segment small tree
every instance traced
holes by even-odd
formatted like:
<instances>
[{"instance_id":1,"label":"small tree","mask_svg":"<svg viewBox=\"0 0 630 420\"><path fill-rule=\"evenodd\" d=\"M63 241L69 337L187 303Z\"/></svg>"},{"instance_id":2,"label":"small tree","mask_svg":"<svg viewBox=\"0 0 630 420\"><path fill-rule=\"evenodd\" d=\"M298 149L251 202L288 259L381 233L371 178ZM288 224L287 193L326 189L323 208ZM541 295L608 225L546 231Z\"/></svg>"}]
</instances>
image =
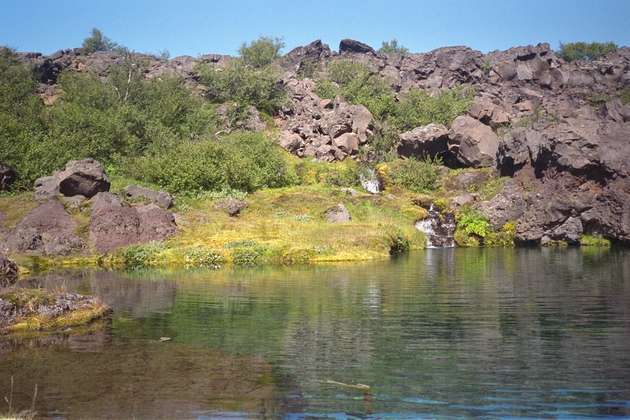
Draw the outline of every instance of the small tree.
<instances>
[{"instance_id":1,"label":"small tree","mask_svg":"<svg viewBox=\"0 0 630 420\"><path fill-rule=\"evenodd\" d=\"M242 58L245 63L256 68L260 68L269 65L280 56L280 51L285 45L283 41L279 38L262 37L252 42L248 45L245 43L240 47L239 52Z\"/></svg>"},{"instance_id":2,"label":"small tree","mask_svg":"<svg viewBox=\"0 0 630 420\"><path fill-rule=\"evenodd\" d=\"M589 43L583 42L575 42L571 43L560 43L560 48L559 55L567 61L584 60L593 60L612 52L616 51L618 47L615 43L611 42L602 43L596 42Z\"/></svg>"},{"instance_id":3,"label":"small tree","mask_svg":"<svg viewBox=\"0 0 630 420\"><path fill-rule=\"evenodd\" d=\"M403 55L408 54L409 50L403 46L398 44L398 42L395 38L390 41L386 41L382 42L382 46L378 51L383 54L398 54Z\"/></svg>"},{"instance_id":4,"label":"small tree","mask_svg":"<svg viewBox=\"0 0 630 420\"><path fill-rule=\"evenodd\" d=\"M82 47L85 53L89 54L98 51L111 51L119 47L118 45L107 37L97 28L93 28L90 36L83 41Z\"/></svg>"}]
</instances>

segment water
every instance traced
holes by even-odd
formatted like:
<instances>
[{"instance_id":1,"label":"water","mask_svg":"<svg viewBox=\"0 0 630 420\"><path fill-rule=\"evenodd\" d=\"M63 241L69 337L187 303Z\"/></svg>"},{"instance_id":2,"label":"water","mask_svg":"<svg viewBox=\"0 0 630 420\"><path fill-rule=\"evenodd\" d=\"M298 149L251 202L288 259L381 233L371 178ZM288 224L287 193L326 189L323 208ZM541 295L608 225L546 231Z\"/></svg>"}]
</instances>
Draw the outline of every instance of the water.
<instances>
[{"instance_id":1,"label":"water","mask_svg":"<svg viewBox=\"0 0 630 420\"><path fill-rule=\"evenodd\" d=\"M369 168L364 170L360 177L360 183L363 188L367 191L373 194L377 194L381 192L381 185L376 173L374 169Z\"/></svg>"},{"instance_id":2,"label":"water","mask_svg":"<svg viewBox=\"0 0 630 420\"><path fill-rule=\"evenodd\" d=\"M429 215L426 219L417 221L415 225L416 229L422 232L426 235L426 248L450 248L455 247L454 233L456 228L455 216L451 213L441 214L432 203L428 211Z\"/></svg>"},{"instance_id":3,"label":"water","mask_svg":"<svg viewBox=\"0 0 630 420\"><path fill-rule=\"evenodd\" d=\"M19 409L28 408L37 383L36 409L43 417L72 418L427 418L587 418L613 416L630 418L630 251L586 252L575 249L490 249L432 249L389 262L359 265L233 271L161 273L81 272L53 273L34 279L30 283L99 295L116 310L110 327L86 336L60 335L17 340L0 337L0 398L9 395L9 378L14 376L13 407ZM370 393L341 386L327 381L370 385ZM173 338L161 344L159 337Z\"/></svg>"}]
</instances>

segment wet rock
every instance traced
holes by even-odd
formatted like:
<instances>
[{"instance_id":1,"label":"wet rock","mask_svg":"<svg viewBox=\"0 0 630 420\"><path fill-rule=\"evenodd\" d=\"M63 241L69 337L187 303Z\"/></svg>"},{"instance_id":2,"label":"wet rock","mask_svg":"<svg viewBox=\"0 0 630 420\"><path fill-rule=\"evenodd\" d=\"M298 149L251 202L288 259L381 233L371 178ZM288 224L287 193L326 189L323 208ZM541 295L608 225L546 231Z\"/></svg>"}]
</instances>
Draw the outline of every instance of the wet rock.
<instances>
[{"instance_id":1,"label":"wet rock","mask_svg":"<svg viewBox=\"0 0 630 420\"><path fill-rule=\"evenodd\" d=\"M12 261L6 257L0 254L0 289L11 286L17 282L18 278L18 266Z\"/></svg>"},{"instance_id":2,"label":"wet rock","mask_svg":"<svg viewBox=\"0 0 630 420\"><path fill-rule=\"evenodd\" d=\"M163 191L157 191L144 187L136 185L130 185L124 188L125 197L130 200L146 200L159 206L165 209L169 209L173 206L174 200L172 195Z\"/></svg>"},{"instance_id":3,"label":"wet rock","mask_svg":"<svg viewBox=\"0 0 630 420\"><path fill-rule=\"evenodd\" d=\"M332 223L342 223L351 221L351 216L349 212L345 206L340 203L328 209L324 212L324 216L327 222Z\"/></svg>"},{"instance_id":4,"label":"wet rock","mask_svg":"<svg viewBox=\"0 0 630 420\"><path fill-rule=\"evenodd\" d=\"M9 250L21 252L32 252L47 255L67 255L79 251L85 247L84 241L76 235L77 227L76 221L65 211L64 207L60 202L53 199L41 204L26 215L8 235L7 242Z\"/></svg>"},{"instance_id":5,"label":"wet rock","mask_svg":"<svg viewBox=\"0 0 630 420\"><path fill-rule=\"evenodd\" d=\"M0 163L0 191L4 191L8 190L10 186L17 178L17 173L14 169L7 165Z\"/></svg>"},{"instance_id":6,"label":"wet rock","mask_svg":"<svg viewBox=\"0 0 630 420\"><path fill-rule=\"evenodd\" d=\"M131 207L114 194L101 192L92 199L92 215L90 223L90 240L99 252L108 252L120 247L153 241L164 240L176 233L177 228L173 214L154 204L135 207Z\"/></svg>"},{"instance_id":7,"label":"wet rock","mask_svg":"<svg viewBox=\"0 0 630 420\"><path fill-rule=\"evenodd\" d=\"M498 148L499 140L497 136L490 127L469 116L459 116L453 121L449 135L449 150L454 154L458 161L467 166L476 167L490 167L495 165Z\"/></svg>"},{"instance_id":8,"label":"wet rock","mask_svg":"<svg viewBox=\"0 0 630 420\"><path fill-rule=\"evenodd\" d=\"M428 156L442 156L448 152L448 130L444 125L431 123L427 125L414 128L415 129L400 134L397 149L398 154L402 156L421 158Z\"/></svg>"},{"instance_id":9,"label":"wet rock","mask_svg":"<svg viewBox=\"0 0 630 420\"><path fill-rule=\"evenodd\" d=\"M215 206L218 209L225 211L229 216L234 217L238 216L249 204L245 201L230 197L224 199L218 200Z\"/></svg>"}]
</instances>

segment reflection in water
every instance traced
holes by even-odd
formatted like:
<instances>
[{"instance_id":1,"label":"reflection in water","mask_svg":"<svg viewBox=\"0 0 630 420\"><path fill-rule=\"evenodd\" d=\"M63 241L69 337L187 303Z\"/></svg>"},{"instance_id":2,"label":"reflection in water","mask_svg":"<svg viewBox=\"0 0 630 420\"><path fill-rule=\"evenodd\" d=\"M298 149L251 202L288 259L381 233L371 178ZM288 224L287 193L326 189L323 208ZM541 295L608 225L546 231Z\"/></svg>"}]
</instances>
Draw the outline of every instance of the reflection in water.
<instances>
[{"instance_id":1,"label":"reflection in water","mask_svg":"<svg viewBox=\"0 0 630 420\"><path fill-rule=\"evenodd\" d=\"M622 251L586 253L578 250L524 249L435 249L385 263L353 266L132 275L114 272L58 273L31 280L47 287L64 287L99 295L116 310L111 328L104 336L63 338L49 348L30 342L26 348L5 340L0 367L0 379L14 375L20 391L17 400L26 408L35 382L42 392L36 408L43 414L81 417L134 415L138 417L197 417L216 413L275 417L283 413L347 413L378 418L389 412L402 417L426 416L559 416L630 415L630 253ZM331 383L370 384L369 394ZM0 383L0 396L6 395L8 383ZM157 343L161 336L173 337L170 343Z\"/></svg>"}]
</instances>

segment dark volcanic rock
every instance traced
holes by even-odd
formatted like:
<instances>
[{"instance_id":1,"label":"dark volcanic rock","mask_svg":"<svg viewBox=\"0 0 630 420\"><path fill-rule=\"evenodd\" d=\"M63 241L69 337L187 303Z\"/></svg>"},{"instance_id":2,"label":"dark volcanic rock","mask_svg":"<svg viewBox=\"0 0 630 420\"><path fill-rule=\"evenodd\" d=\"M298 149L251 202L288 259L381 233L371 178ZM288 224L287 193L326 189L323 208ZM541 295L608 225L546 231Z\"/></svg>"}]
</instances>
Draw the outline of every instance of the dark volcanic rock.
<instances>
[{"instance_id":1,"label":"dark volcanic rock","mask_svg":"<svg viewBox=\"0 0 630 420\"><path fill-rule=\"evenodd\" d=\"M110 183L103 167L99 162L93 159L82 159L84 160L69 161L63 171L56 172L50 176L40 178L35 181L35 191L36 197L43 199L47 199L59 194L69 197L80 195L90 198L100 192L108 191L110 187Z\"/></svg>"},{"instance_id":2,"label":"dark volcanic rock","mask_svg":"<svg viewBox=\"0 0 630 420\"><path fill-rule=\"evenodd\" d=\"M134 244L163 240L176 233L177 228L173 214L154 204L135 207L130 206L113 193L101 192L92 199L92 216L90 224L90 240L99 252L108 252L117 248Z\"/></svg>"},{"instance_id":3,"label":"dark volcanic rock","mask_svg":"<svg viewBox=\"0 0 630 420\"><path fill-rule=\"evenodd\" d=\"M4 164L0 163L0 191L4 191L8 189L13 182L17 179L17 172L12 168Z\"/></svg>"},{"instance_id":4,"label":"dark volcanic rock","mask_svg":"<svg viewBox=\"0 0 630 420\"><path fill-rule=\"evenodd\" d=\"M156 204L165 209L172 208L174 200L172 195L163 191L156 191L148 188L135 185L129 185L123 190L127 199L134 200L140 199L143 200L147 200L152 203Z\"/></svg>"},{"instance_id":5,"label":"dark volcanic rock","mask_svg":"<svg viewBox=\"0 0 630 420\"><path fill-rule=\"evenodd\" d=\"M498 149L499 139L490 127L469 116L459 116L453 121L449 135L449 149L463 165L474 167L490 167L495 165L497 151Z\"/></svg>"},{"instance_id":6,"label":"dark volcanic rock","mask_svg":"<svg viewBox=\"0 0 630 420\"><path fill-rule=\"evenodd\" d=\"M349 39L342 39L339 45L339 53L356 53L363 54L370 53L375 55L376 51L373 48L366 44L355 40Z\"/></svg>"},{"instance_id":7,"label":"dark volcanic rock","mask_svg":"<svg viewBox=\"0 0 630 420\"><path fill-rule=\"evenodd\" d=\"M52 199L41 204L26 215L9 234L7 240L8 249L21 252L33 252L46 255L66 255L84 249L85 243L76 235L77 223L65 210L63 205L58 201Z\"/></svg>"},{"instance_id":8,"label":"dark volcanic rock","mask_svg":"<svg viewBox=\"0 0 630 420\"><path fill-rule=\"evenodd\" d=\"M428 156L444 156L448 151L448 129L444 126L440 124L427 124L429 125L417 127L412 130L402 133L399 137L399 143L397 148L398 154L402 156L422 158Z\"/></svg>"},{"instance_id":9,"label":"dark volcanic rock","mask_svg":"<svg viewBox=\"0 0 630 420\"><path fill-rule=\"evenodd\" d=\"M0 254L0 289L11 286L17 282L18 278L18 266L12 261L6 257Z\"/></svg>"}]
</instances>

